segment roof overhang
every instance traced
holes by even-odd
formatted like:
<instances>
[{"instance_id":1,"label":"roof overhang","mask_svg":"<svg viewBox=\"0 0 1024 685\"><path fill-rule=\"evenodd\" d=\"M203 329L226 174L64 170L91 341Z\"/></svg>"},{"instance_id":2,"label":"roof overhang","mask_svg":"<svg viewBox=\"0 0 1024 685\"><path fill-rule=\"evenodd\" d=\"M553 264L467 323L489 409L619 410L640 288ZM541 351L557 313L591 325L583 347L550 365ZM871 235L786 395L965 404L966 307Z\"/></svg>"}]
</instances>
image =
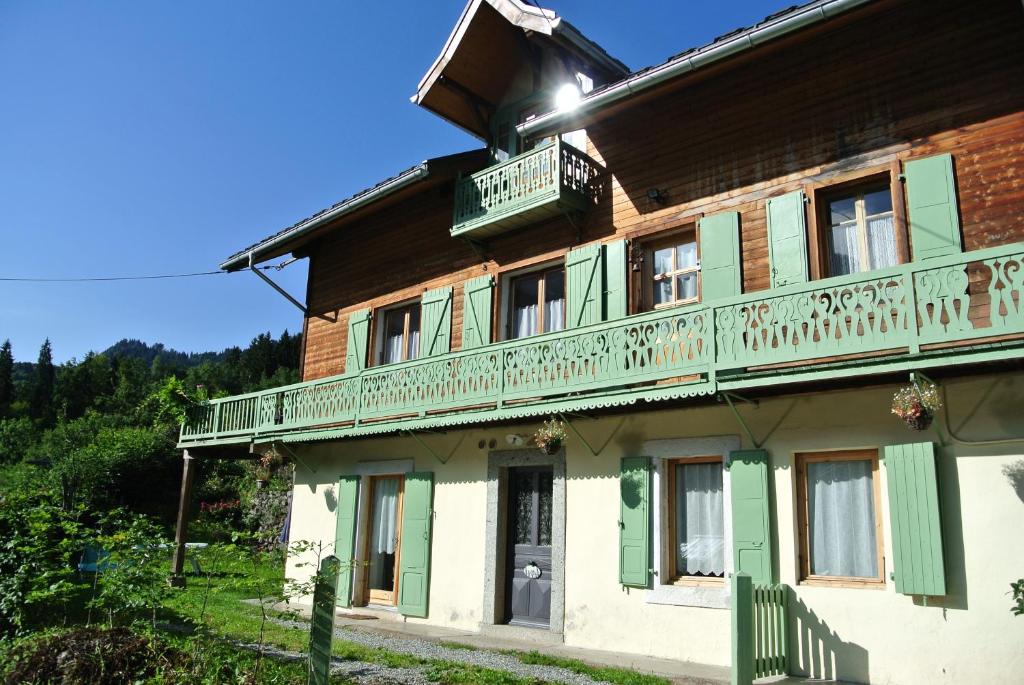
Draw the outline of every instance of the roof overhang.
<instances>
[{"instance_id":1,"label":"roof overhang","mask_svg":"<svg viewBox=\"0 0 1024 685\"><path fill-rule=\"evenodd\" d=\"M520 135L529 138L582 127L599 116L613 105L619 104L653 88L696 72L702 72L707 68L781 38L804 30L876 0L819 0L777 13L751 28L732 32L704 46L684 52L659 65L639 71L617 82L611 83L584 96L571 111L555 110L532 118L516 127Z\"/></svg>"},{"instance_id":2,"label":"roof overhang","mask_svg":"<svg viewBox=\"0 0 1024 685\"><path fill-rule=\"evenodd\" d=\"M452 179L459 173L471 173L483 167L487 162L486 150L475 150L427 160L333 205L231 256L221 264L220 268L226 271L235 271L294 252L319 237L323 232L334 229L348 222L357 220L367 214L421 192L428 186Z\"/></svg>"},{"instance_id":3,"label":"roof overhang","mask_svg":"<svg viewBox=\"0 0 1024 685\"><path fill-rule=\"evenodd\" d=\"M489 116L498 104L523 61L523 38L529 36L544 36L597 71L601 82L619 79L629 73L629 69L551 10L538 8L519 0L469 0L439 55L421 80L411 100L478 137L486 141Z\"/></svg>"}]
</instances>

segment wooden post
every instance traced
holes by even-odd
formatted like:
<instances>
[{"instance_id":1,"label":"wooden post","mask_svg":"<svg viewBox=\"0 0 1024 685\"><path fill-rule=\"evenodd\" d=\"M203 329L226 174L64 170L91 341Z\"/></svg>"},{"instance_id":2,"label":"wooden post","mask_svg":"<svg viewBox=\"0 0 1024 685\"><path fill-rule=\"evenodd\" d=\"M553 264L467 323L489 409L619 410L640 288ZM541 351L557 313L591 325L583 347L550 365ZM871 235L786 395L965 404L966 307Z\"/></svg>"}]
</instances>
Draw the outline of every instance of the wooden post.
<instances>
[{"instance_id":1,"label":"wooden post","mask_svg":"<svg viewBox=\"0 0 1024 685\"><path fill-rule=\"evenodd\" d=\"M743 572L736 572L731 577L731 648L732 665L730 685L751 685L754 678L754 632L753 589L751 576Z\"/></svg>"},{"instance_id":2,"label":"wooden post","mask_svg":"<svg viewBox=\"0 0 1024 685\"><path fill-rule=\"evenodd\" d=\"M185 579L182 573L185 557L192 487L194 478L194 459L186 449L183 453L183 469L179 505L176 527L175 544L172 562L171 575L169 579L170 585L174 587L184 587Z\"/></svg>"}]
</instances>

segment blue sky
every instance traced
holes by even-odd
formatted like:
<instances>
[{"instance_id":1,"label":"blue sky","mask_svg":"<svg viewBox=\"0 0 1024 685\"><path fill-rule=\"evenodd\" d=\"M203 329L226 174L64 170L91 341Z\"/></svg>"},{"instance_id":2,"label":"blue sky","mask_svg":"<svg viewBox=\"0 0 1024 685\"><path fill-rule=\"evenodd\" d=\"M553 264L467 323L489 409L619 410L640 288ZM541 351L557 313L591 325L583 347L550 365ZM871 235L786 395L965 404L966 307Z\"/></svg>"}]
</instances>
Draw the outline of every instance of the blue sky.
<instances>
[{"instance_id":1,"label":"blue sky","mask_svg":"<svg viewBox=\"0 0 1024 685\"><path fill-rule=\"evenodd\" d=\"M461 0L366 2L40 2L4 0L0 12L0 277L62 277L164 274L212 270L232 252L423 159L479 146L476 140L407 101L422 74L434 59L463 7ZM50 337L58 362L104 348L124 336L162 343L187 352L244 345L260 331L301 330L301 313L250 273L162 281L83 284L0 283L0 339L11 338L17 360L34 360L43 338ZM541 5L554 9L634 70L740 26L749 25L788 3L750 0L724 3L661 1L551 0ZM274 276L301 299L305 286L305 262L299 262Z\"/></svg>"}]
</instances>

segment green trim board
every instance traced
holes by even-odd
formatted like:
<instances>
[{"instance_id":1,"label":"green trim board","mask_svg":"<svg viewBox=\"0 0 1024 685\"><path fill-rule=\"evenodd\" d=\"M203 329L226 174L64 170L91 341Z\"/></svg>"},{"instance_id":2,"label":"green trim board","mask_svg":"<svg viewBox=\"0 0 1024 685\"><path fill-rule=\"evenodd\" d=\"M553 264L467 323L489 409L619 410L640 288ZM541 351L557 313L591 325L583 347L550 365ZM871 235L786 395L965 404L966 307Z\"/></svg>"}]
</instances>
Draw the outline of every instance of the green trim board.
<instances>
[{"instance_id":1,"label":"green trim board","mask_svg":"<svg viewBox=\"0 0 1024 685\"><path fill-rule=\"evenodd\" d=\"M942 596L946 594L943 546L939 494L934 445L930 442L885 446L884 454L894 557L894 574L897 592L912 595Z\"/></svg>"}]
</instances>

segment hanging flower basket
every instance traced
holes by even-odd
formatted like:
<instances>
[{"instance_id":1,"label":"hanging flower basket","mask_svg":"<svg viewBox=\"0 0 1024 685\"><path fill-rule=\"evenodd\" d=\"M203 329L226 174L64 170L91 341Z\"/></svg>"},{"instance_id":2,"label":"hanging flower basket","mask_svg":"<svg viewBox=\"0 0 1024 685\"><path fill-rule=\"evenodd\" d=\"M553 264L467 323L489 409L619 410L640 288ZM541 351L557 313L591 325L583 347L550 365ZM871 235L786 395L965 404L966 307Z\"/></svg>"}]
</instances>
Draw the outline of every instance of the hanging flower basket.
<instances>
[{"instance_id":1,"label":"hanging flower basket","mask_svg":"<svg viewBox=\"0 0 1024 685\"><path fill-rule=\"evenodd\" d=\"M541 428L534 434L534 442L540 450L549 455L553 455L559 452L565 444L566 436L564 425L561 421L551 418L543 424Z\"/></svg>"},{"instance_id":2,"label":"hanging flower basket","mask_svg":"<svg viewBox=\"0 0 1024 685\"><path fill-rule=\"evenodd\" d=\"M926 381L913 383L900 389L894 394L891 412L903 419L910 429L919 431L927 429L931 425L935 414L942 406L937 389L934 383Z\"/></svg>"}]
</instances>

